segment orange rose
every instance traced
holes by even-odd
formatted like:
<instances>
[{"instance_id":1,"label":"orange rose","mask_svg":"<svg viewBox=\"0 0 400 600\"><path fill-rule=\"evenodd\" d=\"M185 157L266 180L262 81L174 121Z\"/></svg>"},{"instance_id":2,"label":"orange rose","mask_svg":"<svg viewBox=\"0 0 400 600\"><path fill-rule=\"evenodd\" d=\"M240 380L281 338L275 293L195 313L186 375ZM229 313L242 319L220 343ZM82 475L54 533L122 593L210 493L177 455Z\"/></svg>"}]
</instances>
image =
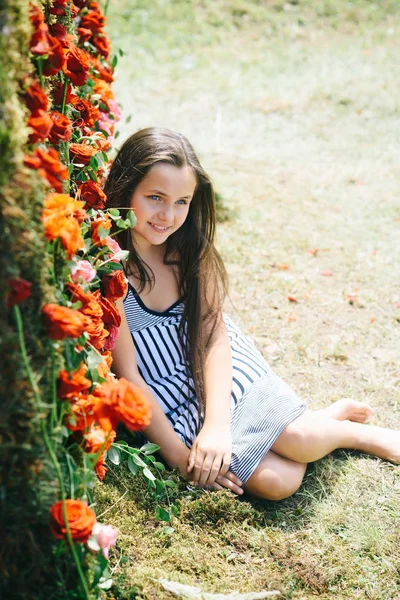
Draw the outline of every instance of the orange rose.
<instances>
[{"instance_id":1,"label":"orange rose","mask_svg":"<svg viewBox=\"0 0 400 600\"><path fill-rule=\"evenodd\" d=\"M112 355L110 351L107 351L102 353L102 356L108 368L112 368L111 367L113 360Z\"/></svg>"},{"instance_id":2,"label":"orange rose","mask_svg":"<svg viewBox=\"0 0 400 600\"><path fill-rule=\"evenodd\" d=\"M66 518L71 536L73 540L82 543L87 542L91 534L93 528L96 522L96 516L93 510L87 506L87 503L80 500L65 499L65 508ZM58 539L66 538L67 529L64 517L64 513L63 500L54 503L50 509L51 521L50 528L53 536Z\"/></svg>"},{"instance_id":3,"label":"orange rose","mask_svg":"<svg viewBox=\"0 0 400 600\"><path fill-rule=\"evenodd\" d=\"M34 152L31 156L25 155L24 159L24 163L28 168L37 169L40 175L47 180L50 185L54 188L56 192L63 192L62 181L68 179L68 168L60 162L58 153L54 148L50 148L46 151L40 148L36 148Z\"/></svg>"},{"instance_id":4,"label":"orange rose","mask_svg":"<svg viewBox=\"0 0 400 600\"><path fill-rule=\"evenodd\" d=\"M97 209L104 209L107 198L105 194L98 184L91 180L88 180L81 185L79 189L80 194L80 198L84 201L87 208L90 207Z\"/></svg>"},{"instance_id":5,"label":"orange rose","mask_svg":"<svg viewBox=\"0 0 400 600\"><path fill-rule=\"evenodd\" d=\"M109 336L109 331L105 327L105 325L102 319L92 319L91 327L88 327L87 331L90 337L89 340L92 345L98 350L102 350L104 347L106 338Z\"/></svg>"},{"instance_id":6,"label":"orange rose","mask_svg":"<svg viewBox=\"0 0 400 600\"><path fill-rule=\"evenodd\" d=\"M63 67L63 71L75 86L83 86L86 82L89 76L90 64L87 52L80 49L71 43L65 54L65 64Z\"/></svg>"},{"instance_id":7,"label":"orange rose","mask_svg":"<svg viewBox=\"0 0 400 600\"><path fill-rule=\"evenodd\" d=\"M30 42L30 50L32 54L39 56L49 54L50 50L49 30L47 23L42 22L37 25L34 32L31 37Z\"/></svg>"},{"instance_id":8,"label":"orange rose","mask_svg":"<svg viewBox=\"0 0 400 600\"><path fill-rule=\"evenodd\" d=\"M44 204L43 218L52 217L56 212L58 216L72 216L80 223L87 217L86 212L83 208L84 205L82 201L75 200L70 196L66 194L50 193L45 197Z\"/></svg>"},{"instance_id":9,"label":"orange rose","mask_svg":"<svg viewBox=\"0 0 400 600\"><path fill-rule=\"evenodd\" d=\"M85 452L96 454L103 446L102 452L106 451L110 447L114 440L116 436L116 432L113 430L106 432L98 425L92 425L89 431L84 435L85 443Z\"/></svg>"},{"instance_id":10,"label":"orange rose","mask_svg":"<svg viewBox=\"0 0 400 600\"><path fill-rule=\"evenodd\" d=\"M93 424L95 420L94 410L94 406L99 400L90 394L86 396L83 394L79 394L74 398L69 401L74 400L71 406L71 414L67 415L65 425L71 431L86 432Z\"/></svg>"},{"instance_id":11,"label":"orange rose","mask_svg":"<svg viewBox=\"0 0 400 600\"><path fill-rule=\"evenodd\" d=\"M103 65L97 57L91 56L91 62L92 68L95 72L93 74L94 77L104 80L106 82L110 83L114 81L113 70L109 65Z\"/></svg>"},{"instance_id":12,"label":"orange rose","mask_svg":"<svg viewBox=\"0 0 400 600\"><path fill-rule=\"evenodd\" d=\"M49 137L49 141L53 144L58 144L61 140L66 142L70 140L72 136L72 124L68 117L57 111L52 111L50 115L52 122L52 126Z\"/></svg>"},{"instance_id":13,"label":"orange rose","mask_svg":"<svg viewBox=\"0 0 400 600\"><path fill-rule=\"evenodd\" d=\"M58 398L72 398L78 394L87 390L92 386L91 380L85 377L88 370L87 365L82 364L78 369L71 373L65 370L59 372L58 393Z\"/></svg>"},{"instance_id":14,"label":"orange rose","mask_svg":"<svg viewBox=\"0 0 400 600\"><path fill-rule=\"evenodd\" d=\"M112 224L111 220L107 215L106 217L97 219L91 223L92 235L92 240L94 245L99 246L104 246L108 244L106 238L111 228ZM99 232L101 228L107 235L100 237Z\"/></svg>"},{"instance_id":15,"label":"orange rose","mask_svg":"<svg viewBox=\"0 0 400 600\"><path fill-rule=\"evenodd\" d=\"M107 107L110 112L111 108L109 105L109 101L114 99L114 95L108 82L102 79L95 79L95 85L93 89L94 94L100 95L101 100Z\"/></svg>"},{"instance_id":16,"label":"orange rose","mask_svg":"<svg viewBox=\"0 0 400 600\"><path fill-rule=\"evenodd\" d=\"M52 339L59 340L67 338L78 338L84 333L91 324L91 319L78 311L62 306L55 304L48 304L43 307L42 312L48 336Z\"/></svg>"},{"instance_id":17,"label":"orange rose","mask_svg":"<svg viewBox=\"0 0 400 600\"><path fill-rule=\"evenodd\" d=\"M100 31L104 27L105 23L105 18L100 9L99 5L95 2L91 2L89 9L86 14L82 15L80 26L86 29L90 29L92 33L96 33Z\"/></svg>"},{"instance_id":18,"label":"orange rose","mask_svg":"<svg viewBox=\"0 0 400 600\"><path fill-rule=\"evenodd\" d=\"M113 301L126 296L128 284L126 278L122 269L115 272L111 275L103 276L102 281L105 291L105 296Z\"/></svg>"},{"instance_id":19,"label":"orange rose","mask_svg":"<svg viewBox=\"0 0 400 600\"><path fill-rule=\"evenodd\" d=\"M40 85L39 81L34 81L25 92L25 101L27 106L29 110L33 113L40 110L46 111L48 107L48 98Z\"/></svg>"},{"instance_id":20,"label":"orange rose","mask_svg":"<svg viewBox=\"0 0 400 600\"><path fill-rule=\"evenodd\" d=\"M100 113L99 109L86 100L75 96L71 102L74 110L80 113L80 116L74 119L74 124L77 126L81 126L84 124L92 128L97 120L98 121L100 117Z\"/></svg>"},{"instance_id":21,"label":"orange rose","mask_svg":"<svg viewBox=\"0 0 400 600\"><path fill-rule=\"evenodd\" d=\"M105 430L115 429L116 425L120 422L124 423L129 430L140 430L149 425L151 417L151 405L140 388L136 386L128 380L122 378L113 382L106 382L96 388L93 393L99 400L94 407L95 414L98 422Z\"/></svg>"},{"instance_id":22,"label":"orange rose","mask_svg":"<svg viewBox=\"0 0 400 600\"><path fill-rule=\"evenodd\" d=\"M111 325L117 327L119 327L121 323L121 317L117 307L113 301L106 297L101 296L100 291L96 291L95 294L98 302L102 309L103 313L103 320L106 326Z\"/></svg>"},{"instance_id":23,"label":"orange rose","mask_svg":"<svg viewBox=\"0 0 400 600\"><path fill-rule=\"evenodd\" d=\"M99 303L97 298L94 294L89 292L85 293L80 285L69 282L65 285L71 295L71 301L75 303L76 302L81 302L82 305L79 309L80 312L93 319L99 319L102 317L103 313L102 309Z\"/></svg>"},{"instance_id":24,"label":"orange rose","mask_svg":"<svg viewBox=\"0 0 400 600\"><path fill-rule=\"evenodd\" d=\"M34 131L29 135L29 143L36 143L44 140L48 137L52 127L53 123L51 117L43 110L37 110L34 114L29 117L28 122L28 127Z\"/></svg>"},{"instance_id":25,"label":"orange rose","mask_svg":"<svg viewBox=\"0 0 400 600\"><path fill-rule=\"evenodd\" d=\"M72 161L77 166L87 166L90 162L91 157L95 155L99 151L96 147L86 144L71 143L69 147L70 156Z\"/></svg>"},{"instance_id":26,"label":"orange rose","mask_svg":"<svg viewBox=\"0 0 400 600\"><path fill-rule=\"evenodd\" d=\"M68 217L59 217L58 215L54 215L54 217L48 219L45 226L45 234L48 239L53 240L59 238L67 254L68 259L70 259L76 254L78 250L84 250L85 246L80 226L76 219Z\"/></svg>"}]
</instances>

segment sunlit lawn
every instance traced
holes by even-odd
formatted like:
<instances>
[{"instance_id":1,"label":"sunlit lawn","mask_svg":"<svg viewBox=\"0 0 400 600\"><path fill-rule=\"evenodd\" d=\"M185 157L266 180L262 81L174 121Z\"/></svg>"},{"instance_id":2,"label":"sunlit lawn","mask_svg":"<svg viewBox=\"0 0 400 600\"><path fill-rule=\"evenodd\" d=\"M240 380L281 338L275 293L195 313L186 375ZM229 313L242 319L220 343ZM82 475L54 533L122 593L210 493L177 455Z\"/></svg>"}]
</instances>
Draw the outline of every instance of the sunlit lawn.
<instances>
[{"instance_id":1,"label":"sunlit lawn","mask_svg":"<svg viewBox=\"0 0 400 600\"><path fill-rule=\"evenodd\" d=\"M375 410L377 424L399 428L400 289L399 112L399 10L397 2L335 1L261 2L135 2L109 3L110 27L116 51L121 46L127 54L119 62L119 78L115 87L125 115L120 140L143 126L160 125L181 131L193 142L233 218L219 225L218 245L230 273L232 303L226 308L256 341L270 363L313 407L322 407L345 395L368 401ZM391 599L400 596L399 468L355 453L338 452L310 467L300 491L293 498L277 503L240 501L227 493L192 492L182 484L177 502L182 510L168 533L154 517L155 508L142 483L118 467L98 488L98 503L105 511L129 491L106 515L121 530L119 546L113 556L115 586L110 597L122 600L133 598L170 598L157 581L160 576L215 592L279 590L284 598L350 598Z\"/></svg>"}]
</instances>

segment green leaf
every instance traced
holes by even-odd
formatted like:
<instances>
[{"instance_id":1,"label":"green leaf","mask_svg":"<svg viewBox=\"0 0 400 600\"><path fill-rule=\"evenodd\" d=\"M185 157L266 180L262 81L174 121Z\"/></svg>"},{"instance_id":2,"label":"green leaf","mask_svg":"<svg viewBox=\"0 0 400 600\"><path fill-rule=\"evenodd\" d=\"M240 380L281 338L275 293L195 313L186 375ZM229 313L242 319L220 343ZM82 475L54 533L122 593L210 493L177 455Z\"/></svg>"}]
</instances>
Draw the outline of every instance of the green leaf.
<instances>
[{"instance_id":1,"label":"green leaf","mask_svg":"<svg viewBox=\"0 0 400 600\"><path fill-rule=\"evenodd\" d=\"M179 512L179 508L175 505L171 505L170 508L171 511L174 516L177 516Z\"/></svg>"},{"instance_id":2,"label":"green leaf","mask_svg":"<svg viewBox=\"0 0 400 600\"><path fill-rule=\"evenodd\" d=\"M127 463L130 471L134 476L136 475L139 469L139 466L133 462L135 461L132 460L132 456L130 456Z\"/></svg>"},{"instance_id":3,"label":"green leaf","mask_svg":"<svg viewBox=\"0 0 400 600\"><path fill-rule=\"evenodd\" d=\"M177 487L177 483L170 479L166 479L168 480L164 480L165 485L168 487L176 489Z\"/></svg>"},{"instance_id":4,"label":"green leaf","mask_svg":"<svg viewBox=\"0 0 400 600\"><path fill-rule=\"evenodd\" d=\"M128 115L128 117L126 119L126 123L130 123L131 119L132 119L132 115Z\"/></svg>"},{"instance_id":5,"label":"green leaf","mask_svg":"<svg viewBox=\"0 0 400 600\"><path fill-rule=\"evenodd\" d=\"M111 62L111 66L113 69L117 66L118 62L118 55L114 55Z\"/></svg>"},{"instance_id":6,"label":"green leaf","mask_svg":"<svg viewBox=\"0 0 400 600\"><path fill-rule=\"evenodd\" d=\"M135 454L131 454L132 459L134 463L143 468L146 468L146 464L139 456Z\"/></svg>"},{"instance_id":7,"label":"green leaf","mask_svg":"<svg viewBox=\"0 0 400 600\"><path fill-rule=\"evenodd\" d=\"M97 171L98 167L99 167L97 155L91 156L89 164L91 168L95 171Z\"/></svg>"},{"instance_id":8,"label":"green leaf","mask_svg":"<svg viewBox=\"0 0 400 600\"><path fill-rule=\"evenodd\" d=\"M157 479L155 481L156 494L160 496L163 492L165 488L165 484L163 480Z\"/></svg>"},{"instance_id":9,"label":"green leaf","mask_svg":"<svg viewBox=\"0 0 400 600\"><path fill-rule=\"evenodd\" d=\"M171 519L168 511L161 507L158 507L156 513L156 519L166 522L170 522Z\"/></svg>"},{"instance_id":10,"label":"green leaf","mask_svg":"<svg viewBox=\"0 0 400 600\"><path fill-rule=\"evenodd\" d=\"M149 443L151 442L147 443L140 448L140 450L146 454L152 454L160 450L160 446L154 443Z\"/></svg>"},{"instance_id":11,"label":"green leaf","mask_svg":"<svg viewBox=\"0 0 400 600\"><path fill-rule=\"evenodd\" d=\"M163 463L159 462L155 461L157 462L154 462L154 466L160 471L164 471L165 469L165 467Z\"/></svg>"},{"instance_id":12,"label":"green leaf","mask_svg":"<svg viewBox=\"0 0 400 600\"><path fill-rule=\"evenodd\" d=\"M106 238L109 234L109 229L105 229L101 226L100 225L97 231L98 231L99 238L102 239Z\"/></svg>"},{"instance_id":13,"label":"green leaf","mask_svg":"<svg viewBox=\"0 0 400 600\"><path fill-rule=\"evenodd\" d=\"M87 362L89 370L96 369L100 364L104 362L104 358L98 353L93 349L90 349L87 354Z\"/></svg>"},{"instance_id":14,"label":"green leaf","mask_svg":"<svg viewBox=\"0 0 400 600\"><path fill-rule=\"evenodd\" d=\"M132 210L127 213L127 217L126 219L128 222L130 227L135 227L137 223L137 220L134 211L133 212Z\"/></svg>"},{"instance_id":15,"label":"green leaf","mask_svg":"<svg viewBox=\"0 0 400 600\"><path fill-rule=\"evenodd\" d=\"M120 451L116 448L112 446L111 446L107 452L107 457L113 464L118 465L121 463L121 456Z\"/></svg>"},{"instance_id":16,"label":"green leaf","mask_svg":"<svg viewBox=\"0 0 400 600\"><path fill-rule=\"evenodd\" d=\"M124 229L126 228L125 223L126 222L122 219L119 219L116 223L119 228Z\"/></svg>"},{"instance_id":17,"label":"green leaf","mask_svg":"<svg viewBox=\"0 0 400 600\"><path fill-rule=\"evenodd\" d=\"M112 208L108 211L111 217L112 216L119 216L120 214L119 210L116 208Z\"/></svg>"},{"instance_id":18,"label":"green leaf","mask_svg":"<svg viewBox=\"0 0 400 600\"><path fill-rule=\"evenodd\" d=\"M156 478L155 477L148 467L145 467L143 470L143 474L147 479L151 481L155 481Z\"/></svg>"},{"instance_id":19,"label":"green leaf","mask_svg":"<svg viewBox=\"0 0 400 600\"><path fill-rule=\"evenodd\" d=\"M120 56L122 57L124 56L124 52L122 48L118 48L120 49L118 51Z\"/></svg>"},{"instance_id":20,"label":"green leaf","mask_svg":"<svg viewBox=\"0 0 400 600\"><path fill-rule=\"evenodd\" d=\"M172 527L170 527L166 526L162 528L161 531L163 534L170 535L174 533L175 529Z\"/></svg>"}]
</instances>

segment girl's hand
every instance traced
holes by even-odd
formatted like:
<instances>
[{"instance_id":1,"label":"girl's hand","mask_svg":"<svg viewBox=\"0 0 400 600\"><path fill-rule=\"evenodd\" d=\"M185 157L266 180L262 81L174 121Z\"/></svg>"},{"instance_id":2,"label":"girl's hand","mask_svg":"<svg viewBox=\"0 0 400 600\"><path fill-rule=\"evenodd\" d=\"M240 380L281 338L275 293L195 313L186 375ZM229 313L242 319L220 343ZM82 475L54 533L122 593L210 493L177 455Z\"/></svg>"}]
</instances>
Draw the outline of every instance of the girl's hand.
<instances>
[{"instance_id":1,"label":"girl's hand","mask_svg":"<svg viewBox=\"0 0 400 600\"><path fill-rule=\"evenodd\" d=\"M231 460L232 446L232 440L229 426L224 427L205 424L193 443L189 453L187 470L196 485L202 486L210 486L215 483L217 476L225 478L228 471Z\"/></svg>"}]
</instances>

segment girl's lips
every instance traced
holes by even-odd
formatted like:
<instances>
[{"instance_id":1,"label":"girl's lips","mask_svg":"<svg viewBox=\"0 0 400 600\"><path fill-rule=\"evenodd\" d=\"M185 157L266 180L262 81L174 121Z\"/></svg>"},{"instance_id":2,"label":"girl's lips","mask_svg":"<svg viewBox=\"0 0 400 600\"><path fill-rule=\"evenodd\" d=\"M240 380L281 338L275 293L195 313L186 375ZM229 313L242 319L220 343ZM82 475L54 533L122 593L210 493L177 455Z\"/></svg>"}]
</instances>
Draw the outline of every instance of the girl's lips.
<instances>
[{"instance_id":1,"label":"girl's lips","mask_svg":"<svg viewBox=\"0 0 400 600\"><path fill-rule=\"evenodd\" d=\"M149 222L149 224L154 230L158 232L163 233L170 229L170 226L166 227L162 226L160 226L156 224Z\"/></svg>"}]
</instances>

